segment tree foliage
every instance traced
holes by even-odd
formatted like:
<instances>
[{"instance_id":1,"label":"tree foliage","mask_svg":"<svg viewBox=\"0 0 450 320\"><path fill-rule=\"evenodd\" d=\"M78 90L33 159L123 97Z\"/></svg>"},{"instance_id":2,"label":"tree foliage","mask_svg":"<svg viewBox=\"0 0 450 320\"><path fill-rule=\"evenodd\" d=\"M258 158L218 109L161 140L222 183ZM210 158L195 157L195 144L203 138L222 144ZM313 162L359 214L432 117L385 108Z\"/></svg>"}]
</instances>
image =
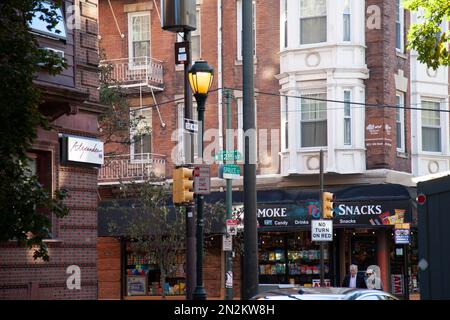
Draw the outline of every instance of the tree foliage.
<instances>
[{"instance_id":1,"label":"tree foliage","mask_svg":"<svg viewBox=\"0 0 450 320\"><path fill-rule=\"evenodd\" d=\"M144 117L138 112L131 110L127 99L129 96L126 91L116 79L112 75L113 69L113 65L106 63L102 63L100 67L100 102L109 107L107 111L100 115L99 120L100 139L107 145L117 144L118 146L123 145L129 145L140 140L143 136L152 132L150 125L144 122ZM106 57L102 49L101 55L103 59ZM114 152L110 152L109 155L114 155ZM109 149L114 150L114 148Z\"/></svg>"},{"instance_id":2,"label":"tree foliage","mask_svg":"<svg viewBox=\"0 0 450 320\"><path fill-rule=\"evenodd\" d=\"M52 30L57 25L59 17L54 9L62 4L58 0L48 9L43 5L43 1L31 0L9 0L0 2L0 98L2 115L0 119L0 136L2 137L0 145L0 242L15 239L21 244L30 248L37 246L34 250L34 257L48 260L47 247L41 240L50 237L51 221L44 212L52 212L58 216L65 216L69 210L60 202L65 197L65 192L57 192L55 197L48 193L28 168L28 160L27 153L36 137L38 126L50 130L50 125L45 117L39 112L39 104L41 100L40 92L32 82L40 71L54 75L62 71L66 66L65 61L52 52L40 48L35 35L30 32L29 24L35 14L48 24L47 29Z\"/></svg>"},{"instance_id":3,"label":"tree foliage","mask_svg":"<svg viewBox=\"0 0 450 320\"><path fill-rule=\"evenodd\" d=\"M443 32L442 27L444 23L448 24L450 16L450 1L446 0L404 0L404 7L409 10L418 13L419 22L412 25L408 34L408 48L418 51L418 60L435 70L442 65L446 66L450 65L450 57L448 47L450 38L448 31Z\"/></svg>"},{"instance_id":4,"label":"tree foliage","mask_svg":"<svg viewBox=\"0 0 450 320\"><path fill-rule=\"evenodd\" d=\"M163 289L168 275L176 271L177 256L184 254L186 239L186 215L184 207L170 207L172 191L170 183L156 181L152 179L142 183L122 184L120 197L112 209L120 209L120 221L109 220L108 228L111 235L123 234L130 241L132 252L148 259L148 264L157 264L160 271L160 284ZM206 249L213 234L213 224L224 222L225 210L223 202L218 202L213 204L205 204L204 212L205 216L204 223L205 237L204 241ZM131 200L126 207L120 205L120 199ZM163 297L167 294L163 291Z\"/></svg>"}]
</instances>

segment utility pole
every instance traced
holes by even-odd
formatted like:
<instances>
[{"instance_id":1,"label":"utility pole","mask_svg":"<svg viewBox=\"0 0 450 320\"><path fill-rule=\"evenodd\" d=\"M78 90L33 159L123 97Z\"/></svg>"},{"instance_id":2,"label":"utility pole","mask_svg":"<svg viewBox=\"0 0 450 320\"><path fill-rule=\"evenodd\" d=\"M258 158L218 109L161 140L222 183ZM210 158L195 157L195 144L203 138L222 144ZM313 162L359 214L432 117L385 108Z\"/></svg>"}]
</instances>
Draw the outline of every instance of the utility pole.
<instances>
[{"instance_id":1,"label":"utility pole","mask_svg":"<svg viewBox=\"0 0 450 320\"><path fill-rule=\"evenodd\" d=\"M185 254L186 268L186 300L193 300L193 294L196 283L196 227L194 215L194 205L186 206L186 250ZM187 54L187 60L184 65L184 118L193 120L192 103L192 97L191 90L188 78L188 74L191 64L191 35L189 30L185 29L184 32L184 41L187 42L188 47ZM189 132L183 128L184 134L184 142L185 164L194 164L194 149L193 138Z\"/></svg>"},{"instance_id":2,"label":"utility pole","mask_svg":"<svg viewBox=\"0 0 450 320\"><path fill-rule=\"evenodd\" d=\"M226 147L227 153L232 149L233 143L233 137L231 129L231 90L225 88L224 93L226 101ZM232 219L232 179L226 179L226 219ZM231 281L233 278L233 262L232 251L225 251L225 279L227 279L227 276L231 276ZM231 282L231 287L226 280L225 289L226 289L225 296L225 300L233 300L233 287Z\"/></svg>"},{"instance_id":3,"label":"utility pole","mask_svg":"<svg viewBox=\"0 0 450 320\"><path fill-rule=\"evenodd\" d=\"M323 197L324 191L324 179L323 158L323 151L321 148L320 153L320 205L320 213L321 219L324 219L324 201ZM320 240L320 286L323 287L325 286L324 279L324 242Z\"/></svg>"},{"instance_id":4,"label":"utility pole","mask_svg":"<svg viewBox=\"0 0 450 320\"><path fill-rule=\"evenodd\" d=\"M255 120L254 91L254 62L253 53L254 49L253 32L253 18L252 1L241 1L242 5L242 16L243 30L242 34L243 60L243 122L245 155L243 187L244 185L244 242L243 265L243 279L241 289L241 298L247 300L258 293L258 254L257 231L257 221L256 212L257 208L256 199L256 146L249 143L256 143Z\"/></svg>"}]
</instances>

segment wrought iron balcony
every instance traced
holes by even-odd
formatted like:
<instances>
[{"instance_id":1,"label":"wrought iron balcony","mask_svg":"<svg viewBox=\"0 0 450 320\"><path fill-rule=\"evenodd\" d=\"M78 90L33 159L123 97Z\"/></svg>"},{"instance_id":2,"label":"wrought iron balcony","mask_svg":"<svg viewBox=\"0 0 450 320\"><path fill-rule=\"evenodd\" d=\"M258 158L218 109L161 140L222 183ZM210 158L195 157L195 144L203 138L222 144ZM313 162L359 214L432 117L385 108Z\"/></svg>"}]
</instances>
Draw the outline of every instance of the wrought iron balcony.
<instances>
[{"instance_id":1,"label":"wrought iron balcony","mask_svg":"<svg viewBox=\"0 0 450 320\"><path fill-rule=\"evenodd\" d=\"M164 155L145 153L141 154L136 154L132 156L127 154L122 155L108 156L105 157L104 163L99 172L98 179L99 185L107 185L131 182L142 182L152 178L160 179L165 177L165 167L166 161Z\"/></svg>"},{"instance_id":2,"label":"wrought iron balcony","mask_svg":"<svg viewBox=\"0 0 450 320\"><path fill-rule=\"evenodd\" d=\"M109 82L115 85L120 85L121 87L130 88L136 87L151 88L154 90L161 91L164 89L163 76L163 62L159 60L144 56L145 57L128 58L105 60L100 61L100 67L104 69L103 76L107 78L101 80Z\"/></svg>"}]
</instances>

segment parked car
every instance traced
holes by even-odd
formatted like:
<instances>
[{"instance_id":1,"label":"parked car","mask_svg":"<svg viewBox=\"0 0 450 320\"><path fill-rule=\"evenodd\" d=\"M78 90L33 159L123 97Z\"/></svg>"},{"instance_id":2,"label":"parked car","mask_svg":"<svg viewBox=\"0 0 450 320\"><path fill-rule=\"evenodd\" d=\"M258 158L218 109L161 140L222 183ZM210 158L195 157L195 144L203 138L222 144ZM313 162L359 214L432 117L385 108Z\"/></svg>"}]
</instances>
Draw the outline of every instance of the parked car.
<instances>
[{"instance_id":1,"label":"parked car","mask_svg":"<svg viewBox=\"0 0 450 320\"><path fill-rule=\"evenodd\" d=\"M251 300L400 300L389 293L378 290L332 287L326 287L322 288L318 287L313 288L311 287L286 287L281 286L277 289L273 289L266 291L264 291L253 297Z\"/></svg>"}]
</instances>

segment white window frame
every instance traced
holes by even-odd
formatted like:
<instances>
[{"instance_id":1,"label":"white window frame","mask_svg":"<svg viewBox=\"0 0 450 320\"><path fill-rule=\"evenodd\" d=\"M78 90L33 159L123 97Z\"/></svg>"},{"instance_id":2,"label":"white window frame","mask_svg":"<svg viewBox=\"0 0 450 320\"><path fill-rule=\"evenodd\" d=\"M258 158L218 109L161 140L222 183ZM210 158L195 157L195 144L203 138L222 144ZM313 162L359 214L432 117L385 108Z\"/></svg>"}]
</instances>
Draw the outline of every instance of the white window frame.
<instances>
[{"instance_id":1,"label":"white window frame","mask_svg":"<svg viewBox=\"0 0 450 320\"><path fill-rule=\"evenodd\" d=\"M342 32L343 30L343 38L342 36L343 42L351 42L352 40L352 34L351 30L352 26L352 13L351 15L352 9L351 11L352 0L342 0L344 1L342 21L343 25ZM348 16L349 24L349 30L348 39L346 39L345 18L347 16ZM348 7L345 5L348 4Z\"/></svg>"},{"instance_id":2,"label":"white window frame","mask_svg":"<svg viewBox=\"0 0 450 320\"><path fill-rule=\"evenodd\" d=\"M237 129L238 127L237 149L241 154L243 159L244 155L244 140L245 134L243 128L243 98L237 98L237 110L238 124ZM255 98L254 102L255 110L255 128L256 132L255 139L256 147L258 144L258 136L257 115L257 103Z\"/></svg>"},{"instance_id":3,"label":"white window frame","mask_svg":"<svg viewBox=\"0 0 450 320\"><path fill-rule=\"evenodd\" d=\"M134 137L136 133L134 130L130 129L130 158L132 162L144 162L148 160L143 158L139 159L136 158L135 147ZM149 118L150 136L150 154L154 153L153 152L153 138L152 125L153 113L151 108L147 108L144 110L149 112L148 120ZM135 112L133 109L139 109L141 110L136 110L136 111L141 114L139 115L138 116L142 115L142 111L145 109L140 109L142 107L138 107L134 108L130 108L130 117L133 117L132 113ZM143 119L142 119L137 126L136 130L139 130L139 125ZM145 153L141 153L139 154L143 154Z\"/></svg>"},{"instance_id":4,"label":"white window frame","mask_svg":"<svg viewBox=\"0 0 450 320\"><path fill-rule=\"evenodd\" d=\"M281 44L281 48L284 49L288 48L289 43L288 32L288 0L282 0L282 20L281 18L282 23L281 30L283 30L282 33Z\"/></svg>"},{"instance_id":5,"label":"white window frame","mask_svg":"<svg viewBox=\"0 0 450 320\"><path fill-rule=\"evenodd\" d=\"M67 40L66 22L64 13L63 12L63 7L59 7L54 10L58 17L58 21L56 26L51 31L47 29L48 23L39 19L42 13L38 12L33 16L32 20L28 23L30 28L32 32L38 34L43 35L47 37L56 39ZM52 3L48 1L42 1L43 8L50 10ZM60 31L60 33L55 33L56 29Z\"/></svg>"},{"instance_id":6,"label":"white window frame","mask_svg":"<svg viewBox=\"0 0 450 320\"><path fill-rule=\"evenodd\" d=\"M287 96L281 96L281 104L282 108L281 111L281 115L282 125L281 123L282 131L282 150L286 152L289 148L289 97Z\"/></svg>"},{"instance_id":7,"label":"white window frame","mask_svg":"<svg viewBox=\"0 0 450 320\"><path fill-rule=\"evenodd\" d=\"M299 99L299 122L300 126L299 128L300 132L299 137L300 137L299 142L300 150L316 150L325 147L327 147L329 142L328 139L328 106L326 101L324 101L326 109L326 113L325 111L326 116L325 120L327 124L327 130L326 134L327 140L327 144L323 146L303 146L302 143L302 124L304 123L313 122L317 122L320 120L324 121L323 120L325 119L303 120L303 112L302 114L303 109L302 98ZM322 91L303 93L302 92L301 97L305 97L313 95L325 95L325 99L327 99L327 92L322 90Z\"/></svg>"},{"instance_id":8,"label":"white window frame","mask_svg":"<svg viewBox=\"0 0 450 320\"><path fill-rule=\"evenodd\" d=\"M300 46L309 46L319 44L323 44L328 42L328 1L325 1L325 7L326 5L325 11L325 15L317 16L312 16L302 17L302 10L301 1L303 0L299 0L299 42ZM304 19L318 18L321 17L325 17L325 41L309 43L303 43L302 40L302 23L301 23L303 18Z\"/></svg>"},{"instance_id":9,"label":"white window frame","mask_svg":"<svg viewBox=\"0 0 450 320\"><path fill-rule=\"evenodd\" d=\"M443 153L444 143L443 137L444 127L445 121L444 123L444 118L441 113L443 102L442 100L434 98L423 97L421 100L421 108L425 108L423 103L426 102L436 103L439 105L439 109L436 111L439 112L439 126L435 126L429 125L424 126L423 119L423 111L420 112L420 116L421 126L420 128L421 132L421 148L423 153L432 154L441 154ZM438 151L430 151L424 150L423 141L423 129L424 127L431 128L439 128L440 132L440 150Z\"/></svg>"},{"instance_id":10,"label":"white window frame","mask_svg":"<svg viewBox=\"0 0 450 320\"><path fill-rule=\"evenodd\" d=\"M346 89L343 91L344 97L344 145L349 147L353 145L353 134L352 130L353 130L352 120L352 116L353 110L351 100L352 102L352 92L350 89ZM346 122L349 122L350 127L350 131L349 142L346 138ZM349 93L349 98L347 101L346 97L346 93ZM348 113L346 113L347 103L348 105Z\"/></svg>"},{"instance_id":11,"label":"white window frame","mask_svg":"<svg viewBox=\"0 0 450 320\"><path fill-rule=\"evenodd\" d=\"M404 53L404 9L402 6L402 0L395 0L396 1L395 24L396 22L395 35L395 45L396 51L400 53ZM400 30L400 48L397 47L397 26L399 26ZM397 17L397 4L398 2L399 17Z\"/></svg>"},{"instance_id":12,"label":"white window frame","mask_svg":"<svg viewBox=\"0 0 450 320\"><path fill-rule=\"evenodd\" d=\"M396 95L396 128L397 140L396 138L397 150L399 152L405 152L405 119L405 94L402 92L397 92ZM400 142L400 147L398 144L398 135L397 124L400 124L400 131L401 135Z\"/></svg>"},{"instance_id":13,"label":"white window frame","mask_svg":"<svg viewBox=\"0 0 450 320\"><path fill-rule=\"evenodd\" d=\"M237 59L238 61L242 61L242 34L243 30L242 17L242 0L237 0L236 2L237 12L237 29L236 27L237 33ZM254 60L256 57L256 36L257 38L256 29L256 6L255 1L252 1L253 15L253 19L254 49L253 54Z\"/></svg>"},{"instance_id":14,"label":"white window frame","mask_svg":"<svg viewBox=\"0 0 450 320\"><path fill-rule=\"evenodd\" d=\"M144 69L148 67L144 64L143 66L142 64L136 65L133 60L133 31L132 22L134 17L148 16L149 20L149 43L150 41L149 48L148 56L150 59L152 55L151 52L152 43L151 38L151 16L150 11L140 11L138 12L132 12L128 13L128 46L129 68L132 69Z\"/></svg>"}]
</instances>

